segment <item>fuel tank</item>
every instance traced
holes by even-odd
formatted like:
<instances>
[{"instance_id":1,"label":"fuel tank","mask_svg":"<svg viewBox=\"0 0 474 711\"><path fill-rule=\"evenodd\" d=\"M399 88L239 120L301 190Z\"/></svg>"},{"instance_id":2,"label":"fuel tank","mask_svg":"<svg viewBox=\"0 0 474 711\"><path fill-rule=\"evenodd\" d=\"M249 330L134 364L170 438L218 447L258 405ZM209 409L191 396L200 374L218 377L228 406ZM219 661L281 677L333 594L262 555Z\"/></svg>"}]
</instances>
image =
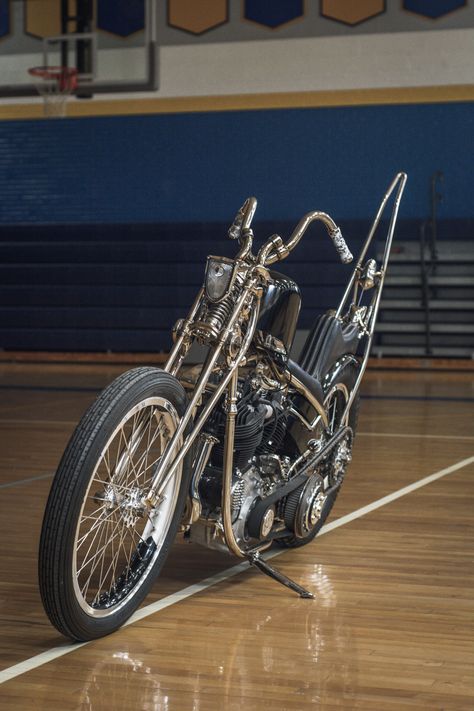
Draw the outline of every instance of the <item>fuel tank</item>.
<instances>
[{"instance_id":1,"label":"fuel tank","mask_svg":"<svg viewBox=\"0 0 474 711\"><path fill-rule=\"evenodd\" d=\"M260 313L256 329L263 333L264 337L270 335L282 342L288 355L293 344L301 303L300 290L295 282L286 276L274 271L270 271L272 282L269 286L261 302Z\"/></svg>"}]
</instances>

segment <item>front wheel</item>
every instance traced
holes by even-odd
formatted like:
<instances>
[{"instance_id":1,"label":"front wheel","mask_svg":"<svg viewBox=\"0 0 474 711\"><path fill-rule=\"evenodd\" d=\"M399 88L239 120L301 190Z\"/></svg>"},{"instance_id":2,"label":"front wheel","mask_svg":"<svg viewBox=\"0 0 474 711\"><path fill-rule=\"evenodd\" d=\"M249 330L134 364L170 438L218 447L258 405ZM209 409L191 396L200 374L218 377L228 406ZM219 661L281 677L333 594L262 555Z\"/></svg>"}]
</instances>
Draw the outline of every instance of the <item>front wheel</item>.
<instances>
[{"instance_id":1,"label":"front wheel","mask_svg":"<svg viewBox=\"0 0 474 711\"><path fill-rule=\"evenodd\" d=\"M39 584L44 607L51 621L61 633L76 640L90 640L113 632L123 624L146 596L164 563L178 528L186 498L190 471L189 455L168 483L154 508L147 507L144 501L158 463L186 408L186 395L180 383L171 375L154 368L137 368L123 374L104 390L79 423L64 453L54 480L45 511L39 550Z\"/></svg>"}]
</instances>

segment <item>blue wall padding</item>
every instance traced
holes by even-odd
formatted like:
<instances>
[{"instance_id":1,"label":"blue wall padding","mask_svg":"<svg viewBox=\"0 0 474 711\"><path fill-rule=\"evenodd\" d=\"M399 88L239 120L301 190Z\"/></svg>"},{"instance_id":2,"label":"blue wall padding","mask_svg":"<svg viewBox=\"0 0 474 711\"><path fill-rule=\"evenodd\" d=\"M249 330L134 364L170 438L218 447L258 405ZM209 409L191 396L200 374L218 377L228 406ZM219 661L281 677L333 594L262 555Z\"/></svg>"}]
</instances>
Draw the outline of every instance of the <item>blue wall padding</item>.
<instances>
[{"instance_id":1,"label":"blue wall padding","mask_svg":"<svg viewBox=\"0 0 474 711\"><path fill-rule=\"evenodd\" d=\"M245 5L244 14L245 18L271 28L276 28L299 17L303 14L304 10L303 0L273 0L270 2L267 0L246 0Z\"/></svg>"},{"instance_id":2,"label":"blue wall padding","mask_svg":"<svg viewBox=\"0 0 474 711\"><path fill-rule=\"evenodd\" d=\"M436 19L467 5L467 0L403 0L403 7L407 10L428 18Z\"/></svg>"},{"instance_id":3,"label":"blue wall padding","mask_svg":"<svg viewBox=\"0 0 474 711\"><path fill-rule=\"evenodd\" d=\"M10 30L10 4L9 0L0 0L0 38L8 34Z\"/></svg>"},{"instance_id":4,"label":"blue wall padding","mask_svg":"<svg viewBox=\"0 0 474 711\"><path fill-rule=\"evenodd\" d=\"M178 223L154 225L29 225L3 226L0 230L0 348L7 350L114 351L151 351L168 349L171 343L170 330L176 319L186 314L203 279L206 254L236 255L237 244L226 238L227 223ZM302 291L303 303L298 328L309 329L318 315L337 305L352 266L342 266L332 245L321 225L313 225L294 253L278 269L297 281ZM463 239L474 234L472 220L448 221L439 223L439 238ZM365 221L341 222L342 230L353 252L357 255L368 226ZM256 222L255 227L256 245L277 230L285 237L289 235L294 222ZM395 248L398 240L417 237L419 224L412 220L401 220L397 226Z\"/></svg>"},{"instance_id":5,"label":"blue wall padding","mask_svg":"<svg viewBox=\"0 0 474 711\"><path fill-rule=\"evenodd\" d=\"M97 5L97 27L101 29L123 37L127 37L136 32L144 29L145 21L145 13L144 0L98 0Z\"/></svg>"},{"instance_id":6,"label":"blue wall padding","mask_svg":"<svg viewBox=\"0 0 474 711\"><path fill-rule=\"evenodd\" d=\"M321 209L333 213L336 219L366 219L374 213L382 195L395 172L403 168L410 175L400 215L405 218L423 218L429 211L428 179L436 169L445 173L442 218L472 218L472 170L473 103L451 103L447 104L222 112L32 121L4 121L0 123L0 223L139 223L205 221L229 221L246 196L253 194L259 198L258 219L296 219L310 209Z\"/></svg>"}]
</instances>

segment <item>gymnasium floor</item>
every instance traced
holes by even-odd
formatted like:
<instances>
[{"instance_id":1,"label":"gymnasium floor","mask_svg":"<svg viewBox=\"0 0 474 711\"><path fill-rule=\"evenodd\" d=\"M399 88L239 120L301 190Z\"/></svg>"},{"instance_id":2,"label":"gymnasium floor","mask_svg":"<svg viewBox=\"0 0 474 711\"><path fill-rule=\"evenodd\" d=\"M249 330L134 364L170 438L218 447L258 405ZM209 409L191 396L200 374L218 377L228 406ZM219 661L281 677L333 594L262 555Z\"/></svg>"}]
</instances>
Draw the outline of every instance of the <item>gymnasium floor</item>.
<instances>
[{"instance_id":1,"label":"gymnasium floor","mask_svg":"<svg viewBox=\"0 0 474 711\"><path fill-rule=\"evenodd\" d=\"M0 365L0 665L0 709L114 710L181 711L336 708L382 711L386 709L472 710L474 706L473 582L474 472L474 373L367 373L353 462L329 526L312 545L280 555L274 564L316 593L315 601L302 600L255 571L236 572L237 561L222 554L178 542L161 577L145 604L144 617L109 637L84 646L68 644L49 623L44 614L37 589L36 560L41 518L53 471L76 421L100 388L124 367Z\"/></svg>"}]
</instances>

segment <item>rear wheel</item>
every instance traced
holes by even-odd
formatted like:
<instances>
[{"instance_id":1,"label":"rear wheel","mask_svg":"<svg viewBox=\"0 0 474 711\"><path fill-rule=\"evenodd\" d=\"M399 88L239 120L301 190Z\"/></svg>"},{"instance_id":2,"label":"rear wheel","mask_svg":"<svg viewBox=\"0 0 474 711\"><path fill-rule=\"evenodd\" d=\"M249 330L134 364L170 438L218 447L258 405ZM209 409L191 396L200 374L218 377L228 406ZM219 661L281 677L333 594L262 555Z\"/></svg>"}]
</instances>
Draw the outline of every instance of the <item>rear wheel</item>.
<instances>
[{"instance_id":1,"label":"rear wheel","mask_svg":"<svg viewBox=\"0 0 474 711\"><path fill-rule=\"evenodd\" d=\"M155 508L149 508L145 502L156 467L167 445L177 428L186 406L186 394L174 376L154 368L137 368L122 375L105 389L78 425L66 449L53 482L45 513L39 550L39 581L44 606L50 619L60 632L76 640L88 640L108 634L122 625L146 596L165 561L179 524L187 494L189 475L189 456L167 484Z\"/></svg>"},{"instance_id":2,"label":"rear wheel","mask_svg":"<svg viewBox=\"0 0 474 711\"><path fill-rule=\"evenodd\" d=\"M276 544L282 547L300 547L312 541L323 526L333 507L340 490L340 486L327 496L320 484L321 478L312 477L308 482L297 489L289 495L285 505L285 524L297 534L276 540ZM335 372L334 376L329 378L324 388L325 401L325 407L328 414L329 432L333 433L337 430L341 423L342 416L347 402L358 375L358 367L352 359ZM359 396L357 395L352 405L346 422L352 429L355 436L357 426L359 403ZM319 471L322 478L326 476L333 477L334 471Z\"/></svg>"}]
</instances>

